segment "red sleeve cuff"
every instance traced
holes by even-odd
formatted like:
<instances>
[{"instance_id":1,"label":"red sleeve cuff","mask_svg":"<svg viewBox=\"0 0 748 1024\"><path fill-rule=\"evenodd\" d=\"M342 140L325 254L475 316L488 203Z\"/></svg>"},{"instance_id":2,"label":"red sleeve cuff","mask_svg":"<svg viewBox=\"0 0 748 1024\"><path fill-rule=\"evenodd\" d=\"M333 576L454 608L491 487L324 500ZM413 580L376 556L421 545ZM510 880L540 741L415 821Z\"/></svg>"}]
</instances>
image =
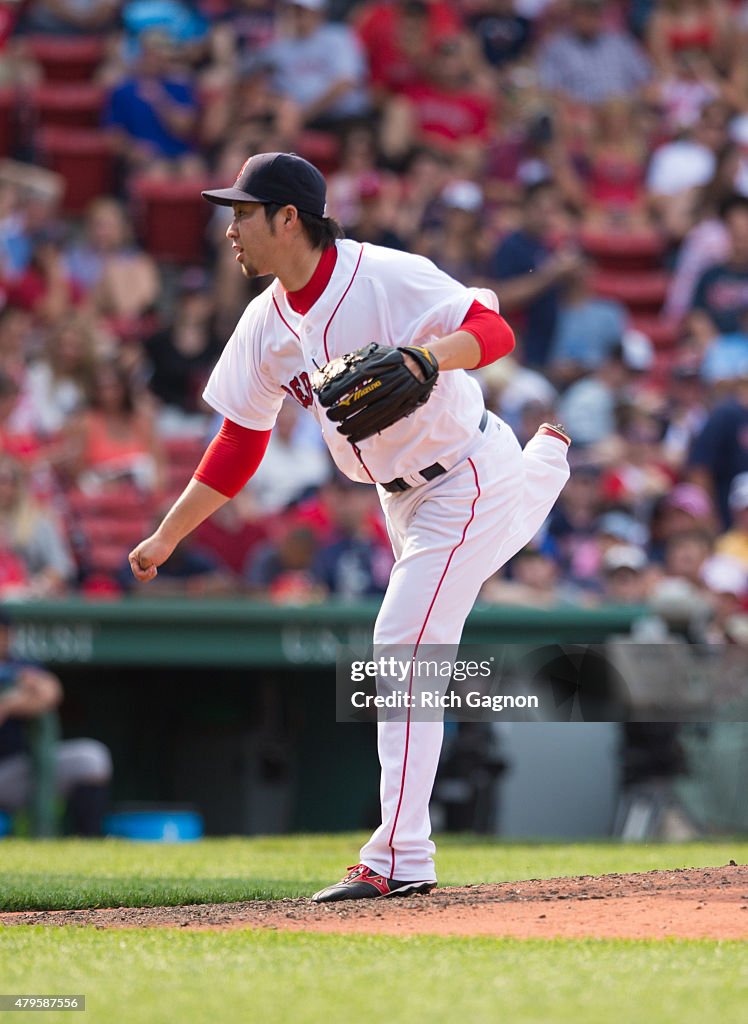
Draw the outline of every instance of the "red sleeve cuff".
<instances>
[{"instance_id":1,"label":"red sleeve cuff","mask_svg":"<svg viewBox=\"0 0 748 1024\"><path fill-rule=\"evenodd\" d=\"M513 331L507 322L497 313L478 302L474 301L468 311L459 329L469 332L476 338L481 350L481 357L475 369L490 364L512 352L515 346L515 339Z\"/></svg>"},{"instance_id":2,"label":"red sleeve cuff","mask_svg":"<svg viewBox=\"0 0 748 1024\"><path fill-rule=\"evenodd\" d=\"M231 499L243 488L258 468L266 451L271 431L258 431L243 427L225 418L218 433L208 447L193 476L197 480Z\"/></svg>"}]
</instances>

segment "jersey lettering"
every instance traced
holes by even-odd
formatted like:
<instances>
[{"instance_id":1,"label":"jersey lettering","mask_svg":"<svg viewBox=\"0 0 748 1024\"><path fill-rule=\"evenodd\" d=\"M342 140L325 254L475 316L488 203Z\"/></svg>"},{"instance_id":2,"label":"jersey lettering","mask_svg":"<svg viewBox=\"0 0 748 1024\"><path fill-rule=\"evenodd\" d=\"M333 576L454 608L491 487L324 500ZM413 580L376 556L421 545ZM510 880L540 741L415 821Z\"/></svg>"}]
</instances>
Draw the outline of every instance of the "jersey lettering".
<instances>
[{"instance_id":1,"label":"jersey lettering","mask_svg":"<svg viewBox=\"0 0 748 1024\"><path fill-rule=\"evenodd\" d=\"M313 400L313 395L309 376L306 371L302 371L299 375L293 378L288 385L282 385L283 390L305 408L311 407Z\"/></svg>"}]
</instances>

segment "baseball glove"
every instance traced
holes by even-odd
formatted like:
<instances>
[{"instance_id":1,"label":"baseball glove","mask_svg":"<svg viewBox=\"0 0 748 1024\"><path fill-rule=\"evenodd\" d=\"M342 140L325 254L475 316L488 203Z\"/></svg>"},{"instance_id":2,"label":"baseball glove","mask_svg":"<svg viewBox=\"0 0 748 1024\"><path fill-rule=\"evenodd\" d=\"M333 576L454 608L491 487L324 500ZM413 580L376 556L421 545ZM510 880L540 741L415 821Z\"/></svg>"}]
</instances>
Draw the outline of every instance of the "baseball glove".
<instances>
[{"instance_id":1,"label":"baseball glove","mask_svg":"<svg viewBox=\"0 0 748 1024\"><path fill-rule=\"evenodd\" d=\"M337 429L354 445L408 416L427 401L438 378L438 363L433 354L426 348L411 346L392 348L374 343L332 360L312 375L311 385L330 420L338 424ZM419 380L404 362L403 353L408 353L422 369L425 379Z\"/></svg>"}]
</instances>

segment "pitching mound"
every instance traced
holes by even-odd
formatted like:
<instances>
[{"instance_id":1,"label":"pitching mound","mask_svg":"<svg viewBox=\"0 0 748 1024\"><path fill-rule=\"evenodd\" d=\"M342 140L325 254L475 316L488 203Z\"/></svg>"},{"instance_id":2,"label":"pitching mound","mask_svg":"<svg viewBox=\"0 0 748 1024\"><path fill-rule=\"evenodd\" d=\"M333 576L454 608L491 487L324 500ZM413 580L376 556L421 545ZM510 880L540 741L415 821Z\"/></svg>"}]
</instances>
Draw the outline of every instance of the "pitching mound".
<instances>
[{"instance_id":1,"label":"pitching mound","mask_svg":"<svg viewBox=\"0 0 748 1024\"><path fill-rule=\"evenodd\" d=\"M259 928L343 933L420 934L530 938L683 938L748 939L748 866L731 865L724 867L539 880L439 889L430 895L317 905L303 898L192 906L0 914L1 925L92 925L99 928L170 926L204 930L216 929Z\"/></svg>"}]
</instances>

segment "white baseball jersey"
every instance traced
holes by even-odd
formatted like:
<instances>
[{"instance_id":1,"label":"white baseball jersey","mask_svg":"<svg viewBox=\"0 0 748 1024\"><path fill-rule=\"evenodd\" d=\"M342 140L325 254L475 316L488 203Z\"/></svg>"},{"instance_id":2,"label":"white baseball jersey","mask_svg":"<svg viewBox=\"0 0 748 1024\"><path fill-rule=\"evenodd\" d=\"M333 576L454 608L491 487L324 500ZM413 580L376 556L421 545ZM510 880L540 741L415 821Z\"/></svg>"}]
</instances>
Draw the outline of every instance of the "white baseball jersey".
<instances>
[{"instance_id":1,"label":"white baseball jersey","mask_svg":"<svg viewBox=\"0 0 748 1024\"><path fill-rule=\"evenodd\" d=\"M462 458L475 437L483 411L482 393L476 380L461 370L441 374L428 402L412 415L359 444L359 454L319 407L310 385L310 374L330 360L374 341L385 346L425 345L458 328L475 299L498 312L498 299L490 290L466 288L423 257L349 240L337 241L337 260L329 284L305 316L293 311L278 280L248 305L204 389L204 398L217 412L245 427L258 430L272 429L283 400L289 396L314 413L336 464L351 479L369 483L409 477L437 461L449 467Z\"/></svg>"},{"instance_id":2,"label":"white baseball jersey","mask_svg":"<svg viewBox=\"0 0 748 1024\"><path fill-rule=\"evenodd\" d=\"M384 483L402 476L413 488L396 493L378 489L396 561L374 630L374 645L410 645L416 653L420 644L458 645L465 619L484 581L528 542L543 522L569 475L565 441L538 433L523 450L508 425L491 416L479 431L484 405L478 381L460 369L441 374L428 402L409 416L361 443L359 455L316 403L309 376L328 361L373 341L387 346L424 345L459 328L474 299L498 312L498 302L493 292L466 288L422 257L346 240L337 243L337 262L326 289L305 316L293 311L278 280L250 303L210 378L203 397L220 413L244 427L271 430L283 400L289 396L314 412L337 466L353 480ZM382 824L361 850L361 862L380 875L404 881L436 879L428 807L442 742L441 722L410 722L378 722L378 749L382 770L381 796ZM438 461L447 472L426 483L418 472Z\"/></svg>"}]
</instances>

